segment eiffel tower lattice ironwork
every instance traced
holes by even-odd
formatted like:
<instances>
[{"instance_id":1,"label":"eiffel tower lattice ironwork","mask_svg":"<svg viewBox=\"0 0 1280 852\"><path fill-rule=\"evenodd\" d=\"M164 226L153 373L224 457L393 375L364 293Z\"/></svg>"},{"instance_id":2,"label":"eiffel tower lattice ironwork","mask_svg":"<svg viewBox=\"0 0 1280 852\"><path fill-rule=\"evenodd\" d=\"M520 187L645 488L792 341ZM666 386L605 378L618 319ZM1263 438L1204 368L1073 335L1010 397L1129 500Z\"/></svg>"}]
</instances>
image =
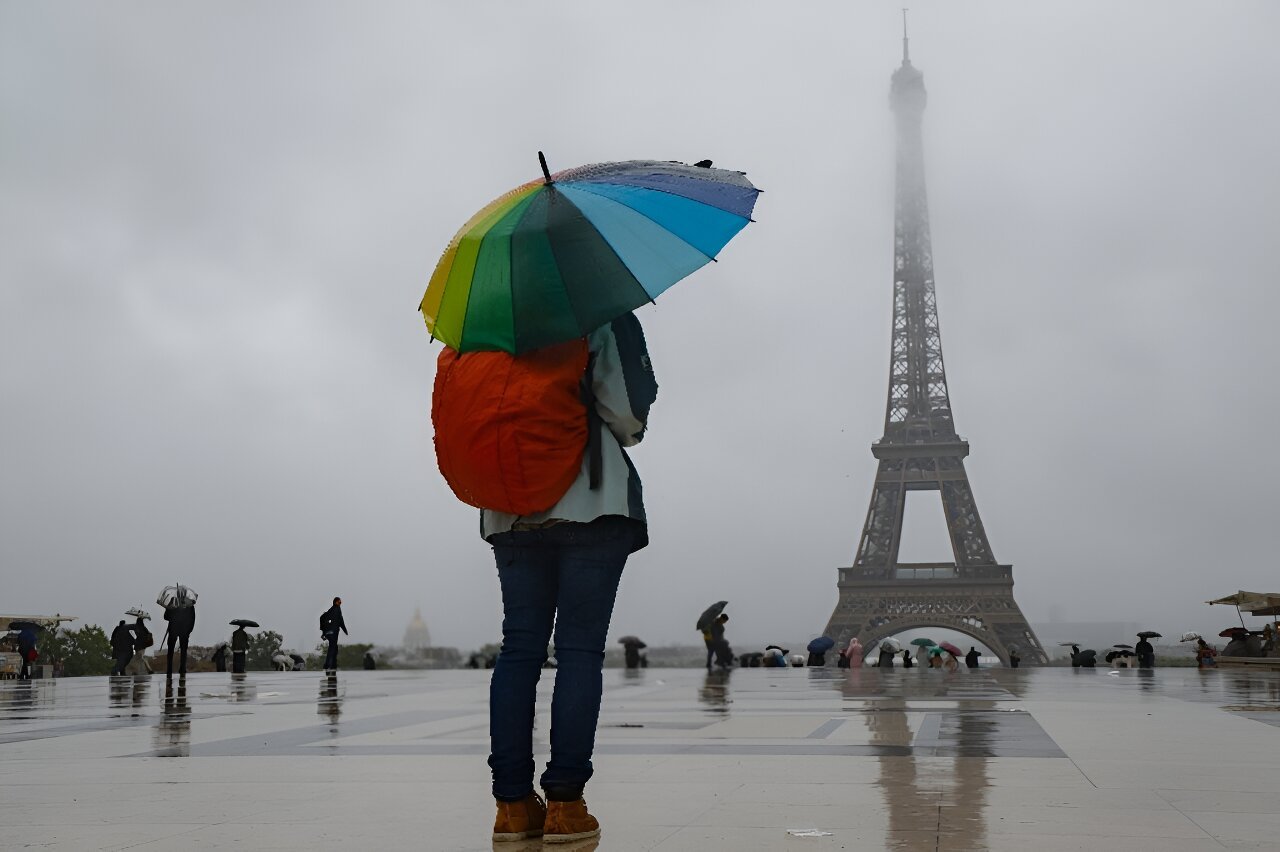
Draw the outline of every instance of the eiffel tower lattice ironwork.
<instances>
[{"instance_id":1,"label":"eiffel tower lattice ironwork","mask_svg":"<svg viewBox=\"0 0 1280 852\"><path fill-rule=\"evenodd\" d=\"M843 644L856 634L864 645L911 628L933 627L957 629L979 641L1007 662L1012 649L1028 664L1047 663L1047 656L1014 599L1011 566L996 562L981 520L964 465L970 446L956 432L946 381L936 305L921 130L926 97L922 73L911 64L904 31L902 65L893 73L890 98L897 128L893 317L890 374L884 436L871 447L879 465L864 527L853 566L840 569L839 598L826 632ZM902 563L898 561L908 491L940 491L955 562L951 563Z\"/></svg>"}]
</instances>

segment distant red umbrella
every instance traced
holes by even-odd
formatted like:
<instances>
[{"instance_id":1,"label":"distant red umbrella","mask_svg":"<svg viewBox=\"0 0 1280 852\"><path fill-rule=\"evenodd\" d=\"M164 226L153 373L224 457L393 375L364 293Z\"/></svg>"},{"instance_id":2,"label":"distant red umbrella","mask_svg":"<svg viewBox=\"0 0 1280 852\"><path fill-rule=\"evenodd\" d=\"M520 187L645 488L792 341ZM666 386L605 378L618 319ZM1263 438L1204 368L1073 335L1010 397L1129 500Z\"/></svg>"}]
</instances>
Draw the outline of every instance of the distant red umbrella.
<instances>
[{"instance_id":1,"label":"distant red umbrella","mask_svg":"<svg viewBox=\"0 0 1280 852\"><path fill-rule=\"evenodd\" d=\"M963 656L964 652L957 646L949 642L944 641L939 644L939 647L955 656Z\"/></svg>"},{"instance_id":2,"label":"distant red umbrella","mask_svg":"<svg viewBox=\"0 0 1280 852\"><path fill-rule=\"evenodd\" d=\"M1238 636L1244 636L1250 634L1246 627L1232 627L1224 630L1218 634L1219 637L1228 638Z\"/></svg>"}]
</instances>

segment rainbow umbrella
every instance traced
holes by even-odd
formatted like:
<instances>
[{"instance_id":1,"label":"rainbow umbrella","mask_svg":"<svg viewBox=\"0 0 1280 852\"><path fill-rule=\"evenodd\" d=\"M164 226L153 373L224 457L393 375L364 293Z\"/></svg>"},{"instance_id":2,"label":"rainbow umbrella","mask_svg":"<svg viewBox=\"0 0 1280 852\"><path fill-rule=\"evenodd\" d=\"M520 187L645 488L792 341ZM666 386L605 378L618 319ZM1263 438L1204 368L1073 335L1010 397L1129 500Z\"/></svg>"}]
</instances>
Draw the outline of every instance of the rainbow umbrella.
<instances>
[{"instance_id":1,"label":"rainbow umbrella","mask_svg":"<svg viewBox=\"0 0 1280 852\"><path fill-rule=\"evenodd\" d=\"M709 262L749 220L759 192L741 172L671 162L631 161L582 166L551 174L540 151L543 178L513 189L476 213L451 240L433 274L419 308L433 337L460 351L499 350L517 353L577 338L651 301L675 283Z\"/></svg>"}]
</instances>

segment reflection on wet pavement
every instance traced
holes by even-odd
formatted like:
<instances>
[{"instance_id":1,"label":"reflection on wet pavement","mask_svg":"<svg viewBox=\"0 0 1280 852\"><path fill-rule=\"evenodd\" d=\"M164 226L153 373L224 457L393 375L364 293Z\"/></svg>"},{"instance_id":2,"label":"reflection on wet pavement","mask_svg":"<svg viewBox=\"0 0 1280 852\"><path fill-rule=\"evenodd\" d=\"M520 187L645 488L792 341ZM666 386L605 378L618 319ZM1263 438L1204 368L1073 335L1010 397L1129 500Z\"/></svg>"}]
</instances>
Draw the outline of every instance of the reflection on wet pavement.
<instances>
[{"instance_id":1,"label":"reflection on wet pavement","mask_svg":"<svg viewBox=\"0 0 1280 852\"><path fill-rule=\"evenodd\" d=\"M176 688L172 679L166 679L162 713L156 727L155 746L155 755L163 757L187 757L190 753L190 731L192 710L187 698L186 676L180 676Z\"/></svg>"}]
</instances>

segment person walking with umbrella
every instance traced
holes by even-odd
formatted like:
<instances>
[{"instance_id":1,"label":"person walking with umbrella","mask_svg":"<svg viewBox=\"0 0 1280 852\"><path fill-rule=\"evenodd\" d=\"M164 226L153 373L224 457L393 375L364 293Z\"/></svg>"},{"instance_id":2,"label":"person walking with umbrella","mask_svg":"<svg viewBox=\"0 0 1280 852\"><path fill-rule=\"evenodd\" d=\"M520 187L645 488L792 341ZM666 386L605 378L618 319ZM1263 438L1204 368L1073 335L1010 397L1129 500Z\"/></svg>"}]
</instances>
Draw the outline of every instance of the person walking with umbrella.
<instances>
[{"instance_id":1,"label":"person walking with umbrella","mask_svg":"<svg viewBox=\"0 0 1280 852\"><path fill-rule=\"evenodd\" d=\"M624 661L626 669L637 669L641 667L642 657L640 651L648 646L637 637L632 635L628 635L621 638L617 641L624 646Z\"/></svg>"},{"instance_id":2,"label":"person walking with umbrella","mask_svg":"<svg viewBox=\"0 0 1280 852\"><path fill-rule=\"evenodd\" d=\"M1134 647L1134 652L1137 657L1139 668L1153 668L1155 659L1154 648L1148 639L1158 637L1160 634L1150 631L1145 631L1136 635L1139 640Z\"/></svg>"},{"instance_id":3,"label":"person walking with umbrella","mask_svg":"<svg viewBox=\"0 0 1280 852\"><path fill-rule=\"evenodd\" d=\"M134 635L134 654L129 666L134 674L151 674L151 667L146 658L146 650L154 644L154 636L144 622L150 617L146 612L139 609L134 609L135 622L132 626L132 631Z\"/></svg>"},{"instance_id":4,"label":"person walking with umbrella","mask_svg":"<svg viewBox=\"0 0 1280 852\"><path fill-rule=\"evenodd\" d=\"M320 625L322 636L328 644L324 665L325 671L336 671L337 667L338 645L338 638L339 630L349 635L341 609L342 601L340 597L334 597L331 606L320 618Z\"/></svg>"}]
</instances>

